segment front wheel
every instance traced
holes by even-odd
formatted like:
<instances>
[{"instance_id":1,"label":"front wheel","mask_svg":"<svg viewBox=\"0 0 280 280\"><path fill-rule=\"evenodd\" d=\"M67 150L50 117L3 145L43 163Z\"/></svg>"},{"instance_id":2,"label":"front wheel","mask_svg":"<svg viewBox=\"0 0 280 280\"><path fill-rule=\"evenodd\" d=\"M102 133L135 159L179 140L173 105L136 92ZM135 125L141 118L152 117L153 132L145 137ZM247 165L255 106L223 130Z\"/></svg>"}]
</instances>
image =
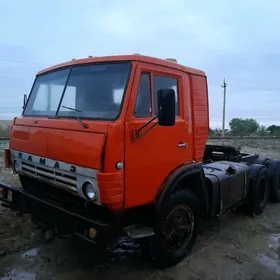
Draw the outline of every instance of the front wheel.
<instances>
[{"instance_id":1,"label":"front wheel","mask_svg":"<svg viewBox=\"0 0 280 280\"><path fill-rule=\"evenodd\" d=\"M196 241L199 232L201 219L199 202L196 196L189 189L179 189L172 193L169 198L164 201L157 218L157 223L154 228L155 236L150 241L150 247L149 245L151 259L156 267L165 268L178 263L186 257L190 252ZM142 244L143 253L147 254L147 243L144 247Z\"/></svg>"}]
</instances>

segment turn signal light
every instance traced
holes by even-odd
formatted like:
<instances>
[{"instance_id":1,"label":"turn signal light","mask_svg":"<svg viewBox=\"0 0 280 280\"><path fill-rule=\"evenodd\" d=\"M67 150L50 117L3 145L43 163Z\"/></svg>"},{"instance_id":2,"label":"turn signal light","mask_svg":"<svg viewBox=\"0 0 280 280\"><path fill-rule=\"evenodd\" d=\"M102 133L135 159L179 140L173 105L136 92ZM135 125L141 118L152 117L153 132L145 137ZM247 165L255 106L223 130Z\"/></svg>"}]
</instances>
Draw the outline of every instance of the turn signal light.
<instances>
[{"instance_id":1,"label":"turn signal light","mask_svg":"<svg viewBox=\"0 0 280 280\"><path fill-rule=\"evenodd\" d=\"M93 228L90 228L88 232L88 236L92 239L95 239L97 235L97 231Z\"/></svg>"}]
</instances>

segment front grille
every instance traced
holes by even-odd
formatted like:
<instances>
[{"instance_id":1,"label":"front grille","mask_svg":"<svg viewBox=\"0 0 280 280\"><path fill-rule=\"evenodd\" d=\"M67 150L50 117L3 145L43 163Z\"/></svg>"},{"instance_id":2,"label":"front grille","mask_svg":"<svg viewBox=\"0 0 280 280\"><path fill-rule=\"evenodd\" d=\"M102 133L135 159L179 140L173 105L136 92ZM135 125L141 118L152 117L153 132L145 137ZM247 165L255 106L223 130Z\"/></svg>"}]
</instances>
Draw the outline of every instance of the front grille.
<instances>
[{"instance_id":1,"label":"front grille","mask_svg":"<svg viewBox=\"0 0 280 280\"><path fill-rule=\"evenodd\" d=\"M23 173L30 176L35 176L39 179L41 179L52 182L56 184L58 184L62 187L72 191L76 192L76 180L77 180L75 175L69 172L54 168L42 165L38 165L32 162L23 160L22 162L21 171Z\"/></svg>"}]
</instances>

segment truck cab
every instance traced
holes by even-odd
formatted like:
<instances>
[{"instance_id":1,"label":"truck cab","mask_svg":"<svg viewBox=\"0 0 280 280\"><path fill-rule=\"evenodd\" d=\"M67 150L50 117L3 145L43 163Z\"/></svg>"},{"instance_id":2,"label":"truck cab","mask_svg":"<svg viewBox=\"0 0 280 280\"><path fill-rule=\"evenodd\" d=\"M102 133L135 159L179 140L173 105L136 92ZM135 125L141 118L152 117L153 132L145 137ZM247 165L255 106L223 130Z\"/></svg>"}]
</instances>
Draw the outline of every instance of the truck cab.
<instances>
[{"instance_id":1,"label":"truck cab","mask_svg":"<svg viewBox=\"0 0 280 280\"><path fill-rule=\"evenodd\" d=\"M160 187L170 173L178 167L188 162L197 161L201 163L208 134L208 107L206 78L203 72L185 67L180 67L177 63L138 55L101 58L89 58L82 60L75 60L39 72L35 81L21 117L15 119L11 135L10 150L13 158L21 172L26 173L31 177L53 183L88 200L85 188L94 190L95 194L91 194L93 203L101 204L114 209L130 208L153 202ZM157 117L158 113L157 94L160 89L173 89L175 96L175 123L171 126L159 126ZM196 92L191 96L191 90Z\"/></svg>"},{"instance_id":2,"label":"truck cab","mask_svg":"<svg viewBox=\"0 0 280 280\"><path fill-rule=\"evenodd\" d=\"M254 169L252 180L249 165L240 163L218 162L203 165L209 126L209 112L207 80L204 72L178 64L177 61L154 58L135 54L123 56L91 57L71 61L40 71L37 75L28 98L25 98L22 116L15 118L12 127L9 149L5 151L6 166L11 167L21 180L22 189L17 189L0 183L0 188L12 193L12 201L7 200L7 194L0 197L5 206L31 215L33 221L48 230L55 232L70 232L94 242L124 234L139 241L142 252L148 252L159 266L167 266L177 263L189 252L200 232L202 221L210 216L216 216L245 201L250 188L262 188L262 200L258 201L260 215L266 205L267 199L268 174L265 166L259 165ZM211 160L212 149L207 147L207 160Z\"/></svg>"}]
</instances>

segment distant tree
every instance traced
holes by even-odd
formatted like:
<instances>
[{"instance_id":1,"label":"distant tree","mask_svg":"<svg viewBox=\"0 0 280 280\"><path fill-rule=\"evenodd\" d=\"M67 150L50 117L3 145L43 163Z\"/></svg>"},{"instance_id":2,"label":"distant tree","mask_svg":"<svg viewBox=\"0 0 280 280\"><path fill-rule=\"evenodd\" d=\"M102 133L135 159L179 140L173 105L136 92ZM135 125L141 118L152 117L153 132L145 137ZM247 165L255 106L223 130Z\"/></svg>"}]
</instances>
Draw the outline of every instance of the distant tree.
<instances>
[{"instance_id":1,"label":"distant tree","mask_svg":"<svg viewBox=\"0 0 280 280\"><path fill-rule=\"evenodd\" d=\"M261 125L259 128L258 133L259 135L264 136L268 134L268 130L267 130L266 126Z\"/></svg>"},{"instance_id":2,"label":"distant tree","mask_svg":"<svg viewBox=\"0 0 280 280\"><path fill-rule=\"evenodd\" d=\"M230 128L232 132L232 134L236 135L241 134L244 128L243 129L243 124L242 119L238 118L233 118L229 123Z\"/></svg>"},{"instance_id":3,"label":"distant tree","mask_svg":"<svg viewBox=\"0 0 280 280\"><path fill-rule=\"evenodd\" d=\"M259 130L260 126L258 122L254 119L245 119L244 121L246 129L245 130L246 132L251 133L255 133Z\"/></svg>"},{"instance_id":4,"label":"distant tree","mask_svg":"<svg viewBox=\"0 0 280 280\"><path fill-rule=\"evenodd\" d=\"M214 133L216 136L221 135L222 131L222 129L220 128L215 128Z\"/></svg>"},{"instance_id":5,"label":"distant tree","mask_svg":"<svg viewBox=\"0 0 280 280\"><path fill-rule=\"evenodd\" d=\"M272 126L267 127L267 131L269 131L271 135L279 135L280 133L280 126L274 125L270 125Z\"/></svg>"},{"instance_id":6,"label":"distant tree","mask_svg":"<svg viewBox=\"0 0 280 280\"><path fill-rule=\"evenodd\" d=\"M260 126L258 122L254 119L249 119L233 118L229 123L230 128L233 135L246 135L250 134L255 133L259 130Z\"/></svg>"}]
</instances>

